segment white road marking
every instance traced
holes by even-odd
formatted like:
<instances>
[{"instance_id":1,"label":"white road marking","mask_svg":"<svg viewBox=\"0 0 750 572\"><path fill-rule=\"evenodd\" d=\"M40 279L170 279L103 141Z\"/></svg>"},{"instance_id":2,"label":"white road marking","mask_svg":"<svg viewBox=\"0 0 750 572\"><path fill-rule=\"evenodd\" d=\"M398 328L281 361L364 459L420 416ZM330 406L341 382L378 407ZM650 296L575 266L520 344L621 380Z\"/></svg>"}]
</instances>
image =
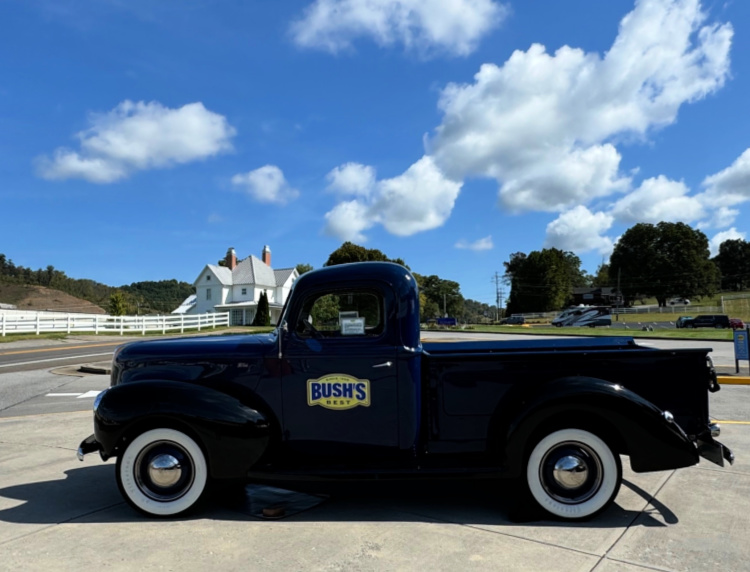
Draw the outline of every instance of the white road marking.
<instances>
[{"instance_id":1,"label":"white road marking","mask_svg":"<svg viewBox=\"0 0 750 572\"><path fill-rule=\"evenodd\" d=\"M94 398L99 395L102 391L91 390L84 393L52 393L46 394L46 397L76 397L77 399L88 398Z\"/></svg>"},{"instance_id":2,"label":"white road marking","mask_svg":"<svg viewBox=\"0 0 750 572\"><path fill-rule=\"evenodd\" d=\"M87 398L94 398L99 395L100 391L91 390L77 396L78 399Z\"/></svg>"}]
</instances>

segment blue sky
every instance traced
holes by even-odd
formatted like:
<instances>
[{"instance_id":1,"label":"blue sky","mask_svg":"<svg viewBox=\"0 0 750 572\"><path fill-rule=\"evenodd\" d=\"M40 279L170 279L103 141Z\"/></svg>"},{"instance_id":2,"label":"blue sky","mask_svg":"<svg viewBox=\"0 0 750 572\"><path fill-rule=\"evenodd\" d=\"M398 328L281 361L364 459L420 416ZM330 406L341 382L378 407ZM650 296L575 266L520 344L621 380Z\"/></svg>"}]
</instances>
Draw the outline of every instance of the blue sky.
<instances>
[{"instance_id":1,"label":"blue sky","mask_svg":"<svg viewBox=\"0 0 750 572\"><path fill-rule=\"evenodd\" d=\"M112 285L174 278L192 282L205 264L220 260L231 245L241 259L270 245L275 268L307 263L317 267L346 239L406 260L414 271L458 281L465 297L493 304L496 290L491 280L511 254L553 246L576 252L591 273L607 257L617 237L636 222L683 221L702 229L715 247L725 238L747 238L750 218L750 3L742 1L654 0L533 0L442 0L148 1L8 0L0 3L0 250L19 265L37 268L51 264L75 278L90 278Z\"/></svg>"}]
</instances>

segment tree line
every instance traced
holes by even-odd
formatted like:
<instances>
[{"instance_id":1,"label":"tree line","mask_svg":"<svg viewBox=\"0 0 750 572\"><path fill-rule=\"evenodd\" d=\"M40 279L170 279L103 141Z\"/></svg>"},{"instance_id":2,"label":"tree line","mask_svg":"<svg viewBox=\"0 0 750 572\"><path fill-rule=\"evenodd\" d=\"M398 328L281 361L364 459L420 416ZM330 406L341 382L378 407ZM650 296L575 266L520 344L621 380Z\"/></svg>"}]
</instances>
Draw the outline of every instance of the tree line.
<instances>
[{"instance_id":1,"label":"tree line","mask_svg":"<svg viewBox=\"0 0 750 572\"><path fill-rule=\"evenodd\" d=\"M550 248L525 254L520 252L512 254L505 264L505 281L512 286L507 311L511 313L540 312L560 310L572 302L572 289L576 287L610 287L621 295L623 305L631 305L638 299L655 298L660 306L665 306L671 298L694 299L713 295L721 289L738 291L750 287L750 243L740 239L724 241L720 246L718 255L711 259L708 239L704 233L683 223L661 222L657 224L639 223L628 229L617 241L608 264L602 264L592 277L580 268L581 260L572 253Z\"/></svg>"},{"instance_id":2,"label":"tree line","mask_svg":"<svg viewBox=\"0 0 750 572\"><path fill-rule=\"evenodd\" d=\"M62 291L72 296L92 302L110 313L114 310L116 315L130 314L169 313L182 303L186 298L196 291L191 284L175 280L151 281L137 282L119 287L113 287L88 279L76 279L68 277L65 272L48 265L45 269L33 269L14 264L5 254L0 253L0 283L40 286Z\"/></svg>"},{"instance_id":3,"label":"tree line","mask_svg":"<svg viewBox=\"0 0 750 572\"><path fill-rule=\"evenodd\" d=\"M425 321L443 316L457 317L462 322L474 322L486 320L486 316L494 316L496 308L471 300L466 300L460 292L460 286L457 282L441 278L436 275L424 275L411 271L418 284L420 300L420 320ZM350 242L345 242L337 249L331 253L324 265L329 266L354 262L377 261L393 262L401 265L411 270L404 260L400 258L390 258L381 251L376 249L368 249Z\"/></svg>"}]
</instances>

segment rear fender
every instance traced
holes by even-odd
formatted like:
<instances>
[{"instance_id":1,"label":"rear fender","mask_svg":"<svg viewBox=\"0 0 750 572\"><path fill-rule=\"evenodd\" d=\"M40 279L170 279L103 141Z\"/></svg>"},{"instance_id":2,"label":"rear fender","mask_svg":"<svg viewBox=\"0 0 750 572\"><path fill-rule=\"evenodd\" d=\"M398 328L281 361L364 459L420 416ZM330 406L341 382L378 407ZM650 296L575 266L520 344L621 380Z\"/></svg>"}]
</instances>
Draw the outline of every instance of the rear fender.
<instances>
[{"instance_id":1,"label":"rear fender","mask_svg":"<svg viewBox=\"0 0 750 572\"><path fill-rule=\"evenodd\" d=\"M211 476L215 478L242 478L267 450L272 432L272 420L265 414L244 404L234 397L203 386L171 381L145 381L118 385L109 389L102 395L95 412L95 436L101 447L101 454L105 459L119 454L124 443L147 429L166 426L182 430L195 437L206 453Z\"/></svg>"},{"instance_id":2,"label":"rear fender","mask_svg":"<svg viewBox=\"0 0 750 572\"><path fill-rule=\"evenodd\" d=\"M632 469L636 472L658 471L694 465L699 461L698 450L671 416L640 396L617 384L594 378L572 376L536 386L532 392L517 396L513 403L504 403L493 419L494 451L504 451L507 470L514 476L520 476L528 452L543 434L566 427L580 428L592 431L604 438L617 453L629 455Z\"/></svg>"}]
</instances>

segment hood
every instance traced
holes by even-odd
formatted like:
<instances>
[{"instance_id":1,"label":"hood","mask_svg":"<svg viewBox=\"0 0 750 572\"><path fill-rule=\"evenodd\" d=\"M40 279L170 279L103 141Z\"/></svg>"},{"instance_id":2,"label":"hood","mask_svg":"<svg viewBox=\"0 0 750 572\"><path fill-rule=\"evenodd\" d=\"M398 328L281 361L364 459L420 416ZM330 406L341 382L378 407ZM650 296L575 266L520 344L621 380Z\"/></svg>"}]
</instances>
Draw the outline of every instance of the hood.
<instances>
[{"instance_id":1,"label":"hood","mask_svg":"<svg viewBox=\"0 0 750 572\"><path fill-rule=\"evenodd\" d=\"M246 381L259 375L264 357L274 352L276 341L276 333L267 334L227 336L207 336L172 339L163 339L133 342L120 347L114 354L112 372L111 385L136 381L165 380L203 383L209 380L224 380L241 378Z\"/></svg>"}]
</instances>

